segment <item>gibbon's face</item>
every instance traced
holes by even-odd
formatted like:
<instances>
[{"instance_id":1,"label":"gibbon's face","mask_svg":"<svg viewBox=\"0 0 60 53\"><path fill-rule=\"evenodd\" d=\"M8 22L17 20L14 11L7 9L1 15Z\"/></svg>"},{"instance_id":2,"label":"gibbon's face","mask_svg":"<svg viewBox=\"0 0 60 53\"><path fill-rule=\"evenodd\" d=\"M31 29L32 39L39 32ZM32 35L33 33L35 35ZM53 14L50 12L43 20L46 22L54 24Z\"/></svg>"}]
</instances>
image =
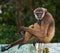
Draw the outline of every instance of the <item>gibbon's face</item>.
<instances>
[{"instance_id":1,"label":"gibbon's face","mask_svg":"<svg viewBox=\"0 0 60 53\"><path fill-rule=\"evenodd\" d=\"M44 8L40 8L40 7L34 10L35 19L36 18L38 20L42 20L47 10Z\"/></svg>"}]
</instances>

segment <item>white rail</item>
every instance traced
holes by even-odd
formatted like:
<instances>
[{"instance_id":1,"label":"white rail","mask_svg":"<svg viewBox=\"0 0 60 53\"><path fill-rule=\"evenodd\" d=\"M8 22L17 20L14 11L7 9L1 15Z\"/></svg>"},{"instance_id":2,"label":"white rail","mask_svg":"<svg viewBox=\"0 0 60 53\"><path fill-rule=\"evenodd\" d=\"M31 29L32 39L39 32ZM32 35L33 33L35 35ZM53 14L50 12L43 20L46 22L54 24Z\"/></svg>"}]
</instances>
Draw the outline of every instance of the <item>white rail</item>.
<instances>
[{"instance_id":1,"label":"white rail","mask_svg":"<svg viewBox=\"0 0 60 53\"><path fill-rule=\"evenodd\" d=\"M34 45L36 46L36 48L32 45L34 44L26 44L22 46L18 49L18 45L13 47L8 50L4 52L1 52L1 46L5 46L7 44L2 45L4 44L0 44L0 53L37 53L37 51L40 51L42 53L43 53L43 52L38 49L41 49L48 48L49 52L50 53L60 53L60 43L51 43L45 44L41 43L43 44L38 45L40 44L36 45L38 44ZM38 46L39 46L39 47L38 48Z\"/></svg>"}]
</instances>

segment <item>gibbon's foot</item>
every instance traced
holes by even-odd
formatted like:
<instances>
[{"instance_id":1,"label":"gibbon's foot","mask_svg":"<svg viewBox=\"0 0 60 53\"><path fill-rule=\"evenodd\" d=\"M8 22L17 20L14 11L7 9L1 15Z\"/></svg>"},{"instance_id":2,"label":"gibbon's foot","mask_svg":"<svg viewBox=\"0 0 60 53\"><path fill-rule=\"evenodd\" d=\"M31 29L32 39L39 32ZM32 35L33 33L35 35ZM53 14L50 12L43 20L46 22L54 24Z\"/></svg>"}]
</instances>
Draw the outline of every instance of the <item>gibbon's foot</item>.
<instances>
[{"instance_id":1,"label":"gibbon's foot","mask_svg":"<svg viewBox=\"0 0 60 53\"><path fill-rule=\"evenodd\" d=\"M3 52L9 49L10 47L10 45L6 46L2 46L1 48L1 52Z\"/></svg>"},{"instance_id":2,"label":"gibbon's foot","mask_svg":"<svg viewBox=\"0 0 60 53\"><path fill-rule=\"evenodd\" d=\"M36 46L34 45L38 42L33 42L33 46Z\"/></svg>"},{"instance_id":3,"label":"gibbon's foot","mask_svg":"<svg viewBox=\"0 0 60 53\"><path fill-rule=\"evenodd\" d=\"M7 50L5 47L1 47L1 52L3 52Z\"/></svg>"},{"instance_id":4,"label":"gibbon's foot","mask_svg":"<svg viewBox=\"0 0 60 53\"><path fill-rule=\"evenodd\" d=\"M18 50L21 46L20 44L18 47Z\"/></svg>"}]
</instances>

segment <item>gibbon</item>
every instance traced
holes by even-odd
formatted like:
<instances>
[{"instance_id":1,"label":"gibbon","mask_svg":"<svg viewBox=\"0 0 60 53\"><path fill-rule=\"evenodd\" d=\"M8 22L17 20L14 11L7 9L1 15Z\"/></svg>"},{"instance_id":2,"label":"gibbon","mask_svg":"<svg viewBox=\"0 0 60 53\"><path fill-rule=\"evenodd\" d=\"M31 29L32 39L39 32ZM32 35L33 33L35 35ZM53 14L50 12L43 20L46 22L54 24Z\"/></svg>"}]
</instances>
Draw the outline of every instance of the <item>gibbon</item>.
<instances>
[{"instance_id":1,"label":"gibbon","mask_svg":"<svg viewBox=\"0 0 60 53\"><path fill-rule=\"evenodd\" d=\"M46 9L42 7L39 7L35 9L34 12L35 17L37 20L37 22L32 25L31 25L28 27L21 26L21 30L25 31L25 36L22 38L8 45L9 46L2 47L2 51L8 50L10 48L18 44L20 44L20 46L27 43L31 38L35 37L37 42L42 43L49 43L52 39L54 37L55 31L55 22L53 16L52 17L51 13L48 12L47 9Z\"/></svg>"}]
</instances>

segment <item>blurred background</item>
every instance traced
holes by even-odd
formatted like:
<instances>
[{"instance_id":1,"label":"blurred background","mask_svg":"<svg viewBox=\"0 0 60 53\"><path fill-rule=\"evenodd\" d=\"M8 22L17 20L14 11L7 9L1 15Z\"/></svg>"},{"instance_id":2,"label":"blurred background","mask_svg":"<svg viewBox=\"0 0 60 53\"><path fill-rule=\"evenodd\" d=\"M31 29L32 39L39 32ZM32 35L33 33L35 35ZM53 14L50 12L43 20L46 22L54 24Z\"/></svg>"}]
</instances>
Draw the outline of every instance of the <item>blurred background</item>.
<instances>
[{"instance_id":1,"label":"blurred background","mask_svg":"<svg viewBox=\"0 0 60 53\"><path fill-rule=\"evenodd\" d=\"M11 43L16 40L21 38L21 34L20 36L19 31L20 26L24 25L25 26L29 26L31 24L35 23L36 21L34 17L33 10L38 7L43 7L47 8L47 9L53 16L55 20L56 25L56 29L55 36L51 42L58 42L56 43L60 42L60 14L59 16L60 12L60 0L0 0L0 44ZM31 43L35 40L31 41L28 42Z\"/></svg>"}]
</instances>

